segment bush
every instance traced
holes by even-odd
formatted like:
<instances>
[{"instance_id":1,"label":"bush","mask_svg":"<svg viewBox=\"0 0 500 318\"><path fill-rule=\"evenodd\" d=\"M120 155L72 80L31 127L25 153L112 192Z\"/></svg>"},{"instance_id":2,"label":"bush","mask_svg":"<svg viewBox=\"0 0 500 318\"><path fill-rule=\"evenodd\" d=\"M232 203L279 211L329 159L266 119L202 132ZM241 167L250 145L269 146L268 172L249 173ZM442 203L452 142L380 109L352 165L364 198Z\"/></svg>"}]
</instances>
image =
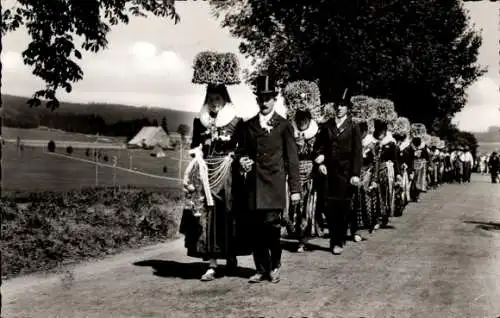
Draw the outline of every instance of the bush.
<instances>
[{"instance_id":1,"label":"bush","mask_svg":"<svg viewBox=\"0 0 500 318\"><path fill-rule=\"evenodd\" d=\"M66 149L66 152L71 155L73 152L73 147L72 146L68 146Z\"/></svg>"},{"instance_id":2,"label":"bush","mask_svg":"<svg viewBox=\"0 0 500 318\"><path fill-rule=\"evenodd\" d=\"M55 142L52 140L51 139L48 143L48 151L51 152L55 152L56 148Z\"/></svg>"},{"instance_id":3,"label":"bush","mask_svg":"<svg viewBox=\"0 0 500 318\"><path fill-rule=\"evenodd\" d=\"M88 157L90 157L91 153L91 151L88 147L85 152L85 155Z\"/></svg>"},{"instance_id":4,"label":"bush","mask_svg":"<svg viewBox=\"0 0 500 318\"><path fill-rule=\"evenodd\" d=\"M106 154L103 156L103 160L106 162L110 161L109 160L109 158L107 154Z\"/></svg>"},{"instance_id":5,"label":"bush","mask_svg":"<svg viewBox=\"0 0 500 318\"><path fill-rule=\"evenodd\" d=\"M118 192L112 188L102 188L100 189L86 189L64 193L44 192L25 194L21 197L0 198L2 226L2 238L0 245L2 251L1 266L2 277L10 277L33 272L53 269L61 264L80 261L90 258L116 253L126 248L133 248L163 241L176 235L181 213L181 193L168 194L161 190L140 190L127 188Z\"/></svg>"},{"instance_id":6,"label":"bush","mask_svg":"<svg viewBox=\"0 0 500 318\"><path fill-rule=\"evenodd\" d=\"M167 166L164 166L163 168L163 172L166 173L168 172Z\"/></svg>"}]
</instances>

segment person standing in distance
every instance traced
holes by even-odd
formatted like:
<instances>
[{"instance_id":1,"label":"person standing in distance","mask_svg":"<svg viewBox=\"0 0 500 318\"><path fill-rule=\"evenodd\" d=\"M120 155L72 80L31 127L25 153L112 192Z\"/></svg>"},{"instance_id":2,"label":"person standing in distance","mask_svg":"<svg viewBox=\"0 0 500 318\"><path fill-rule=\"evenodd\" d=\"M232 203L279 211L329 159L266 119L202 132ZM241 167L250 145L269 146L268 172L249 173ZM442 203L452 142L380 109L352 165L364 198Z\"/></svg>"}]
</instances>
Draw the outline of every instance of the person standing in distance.
<instances>
[{"instance_id":1,"label":"person standing in distance","mask_svg":"<svg viewBox=\"0 0 500 318\"><path fill-rule=\"evenodd\" d=\"M297 204L300 199L299 165L298 150L295 141L291 124L284 118L275 112L274 107L278 93L272 80L269 76L260 76L256 79L254 92L256 96L260 111L257 115L242 124L238 140L236 156L240 163L242 173L245 179L241 198L243 207L246 207L252 221L254 237L253 242L253 255L257 273L250 278L249 283L259 283L267 279L276 284L280 281L280 273L282 249L280 244L281 234L281 215L286 206L287 194L286 188L287 176L291 195L290 199L292 204Z\"/></svg>"},{"instance_id":2,"label":"person standing in distance","mask_svg":"<svg viewBox=\"0 0 500 318\"><path fill-rule=\"evenodd\" d=\"M327 176L328 183L327 204L326 216L330 235L330 248L335 255L341 254L345 243L349 221L351 201L353 196L353 187L360 186L360 177L362 162L362 147L361 134L358 125L354 124L348 110L352 104L349 101L342 99L335 106L335 117L326 122L321 129L316 140L315 151L315 160L319 167L319 172Z\"/></svg>"}]
</instances>

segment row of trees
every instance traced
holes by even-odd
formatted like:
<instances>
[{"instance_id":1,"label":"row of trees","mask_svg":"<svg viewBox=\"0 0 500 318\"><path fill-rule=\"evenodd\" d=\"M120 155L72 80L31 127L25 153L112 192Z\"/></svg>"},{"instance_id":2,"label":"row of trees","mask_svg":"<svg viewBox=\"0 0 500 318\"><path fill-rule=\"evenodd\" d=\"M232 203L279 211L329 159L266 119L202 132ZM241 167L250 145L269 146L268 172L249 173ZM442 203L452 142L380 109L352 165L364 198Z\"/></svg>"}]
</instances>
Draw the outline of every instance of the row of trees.
<instances>
[{"instance_id":1,"label":"row of trees","mask_svg":"<svg viewBox=\"0 0 500 318\"><path fill-rule=\"evenodd\" d=\"M478 50L481 45L481 36L473 30L461 0L422 0L418 1L398 0L321 0L313 1L265 0L210 0L214 14L222 19L222 26L241 39L240 52L253 61L255 71L248 74L248 81L264 69L284 84L289 81L301 79L317 81L324 102L336 101L347 87L351 96L360 94L391 99L395 102L397 112L415 122L420 122L426 125L431 133L450 139L457 139L459 135L450 120L466 105L466 89L486 70L477 64ZM146 13L178 20L173 0L128 0L124 1L92 0L85 1L85 11L75 2L25 0L17 8L2 11L2 32L12 31L23 24L27 27L32 40L23 55L25 63L34 67L34 74L47 82L47 89L35 93L32 105L40 105L39 97L49 98L48 107L54 108L58 105L55 95L56 89L61 88L71 92L71 84L81 79L83 74L76 61L83 56L75 46L74 32L84 38L82 49L95 53L107 46L107 34L113 24L128 23L130 16L142 16Z\"/></svg>"}]
</instances>

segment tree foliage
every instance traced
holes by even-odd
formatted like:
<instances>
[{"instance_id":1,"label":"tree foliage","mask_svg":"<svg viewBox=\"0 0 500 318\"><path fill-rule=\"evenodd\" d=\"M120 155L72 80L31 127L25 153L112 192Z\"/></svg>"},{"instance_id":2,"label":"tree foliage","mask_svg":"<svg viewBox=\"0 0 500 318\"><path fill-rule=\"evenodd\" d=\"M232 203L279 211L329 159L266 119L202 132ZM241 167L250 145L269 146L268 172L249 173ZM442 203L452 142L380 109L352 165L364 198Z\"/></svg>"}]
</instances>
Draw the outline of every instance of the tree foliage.
<instances>
[{"instance_id":1,"label":"tree foliage","mask_svg":"<svg viewBox=\"0 0 500 318\"><path fill-rule=\"evenodd\" d=\"M190 131L190 127L188 125L184 124L180 124L177 129L177 133L181 136L182 140L186 140L185 139L187 135Z\"/></svg>"},{"instance_id":2,"label":"tree foliage","mask_svg":"<svg viewBox=\"0 0 500 318\"><path fill-rule=\"evenodd\" d=\"M78 42L82 42L80 46L84 51L96 53L108 46L107 35L112 26L122 23L127 24L131 17L145 17L149 14L173 19L176 24L180 19L174 8L174 0L18 0L13 8L2 8L1 27L2 35L16 30L21 26L25 26L30 37L31 41L26 49L22 54L24 63L33 67L33 74L43 80L46 84L45 89L37 91L29 102L31 106L41 106L41 98L48 99L47 107L53 109L58 107L59 103L56 97L56 91L62 87L68 93L72 91L72 84L83 78L83 73L77 62L83 57L82 51L78 49Z\"/></svg>"},{"instance_id":3,"label":"tree foliage","mask_svg":"<svg viewBox=\"0 0 500 318\"><path fill-rule=\"evenodd\" d=\"M233 35L241 38L240 52L251 59L256 70L249 75L248 80L264 69L284 84L289 81L302 79L316 81L320 87L323 103L334 101L348 88L350 95L361 94L392 99L395 103L397 112L415 122L424 123L431 132L439 132L440 124L448 125L452 116L463 108L466 102L466 88L484 73L484 69L476 64L481 38L473 29L460 0L394 0L390 1L374 0L319 0L315 1L259 0L234 0L222 1L210 0L215 15L222 18L222 25L228 28Z\"/></svg>"}]
</instances>

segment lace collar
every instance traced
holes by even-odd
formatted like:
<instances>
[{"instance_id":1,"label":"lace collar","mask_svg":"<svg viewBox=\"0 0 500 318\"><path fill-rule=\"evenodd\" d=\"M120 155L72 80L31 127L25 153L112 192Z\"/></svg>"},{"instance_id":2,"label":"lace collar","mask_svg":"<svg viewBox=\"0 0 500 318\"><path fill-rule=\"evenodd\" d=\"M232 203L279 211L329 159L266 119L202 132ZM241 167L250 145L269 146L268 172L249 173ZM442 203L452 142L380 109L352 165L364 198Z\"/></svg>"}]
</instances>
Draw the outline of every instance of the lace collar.
<instances>
[{"instance_id":1,"label":"lace collar","mask_svg":"<svg viewBox=\"0 0 500 318\"><path fill-rule=\"evenodd\" d=\"M410 145L411 141L411 139L410 138L406 138L400 145L400 147L399 145L400 150L404 150L405 149Z\"/></svg>"},{"instance_id":2,"label":"lace collar","mask_svg":"<svg viewBox=\"0 0 500 318\"><path fill-rule=\"evenodd\" d=\"M204 105L198 116L201 122L204 127L209 128L213 126L218 127L223 127L230 123L236 116L237 118L237 113L235 107L231 104L227 104L219 110L216 117L214 118L210 116L209 110L207 105Z\"/></svg>"},{"instance_id":3,"label":"lace collar","mask_svg":"<svg viewBox=\"0 0 500 318\"><path fill-rule=\"evenodd\" d=\"M382 146L387 144L390 143L396 143L396 141L393 136L392 133L388 132L387 132L383 139L380 142L380 143Z\"/></svg>"},{"instance_id":4,"label":"lace collar","mask_svg":"<svg viewBox=\"0 0 500 318\"><path fill-rule=\"evenodd\" d=\"M365 147L373 143L377 143L377 141L372 134L368 134L363 138L362 142L362 146Z\"/></svg>"},{"instance_id":5,"label":"lace collar","mask_svg":"<svg viewBox=\"0 0 500 318\"><path fill-rule=\"evenodd\" d=\"M315 137L319 129L318 125L317 125L316 121L312 120L311 120L309 124L308 128L302 131L298 129L295 122L291 122L294 129L294 137L297 138L303 137L307 140L311 139L311 138Z\"/></svg>"}]
</instances>

